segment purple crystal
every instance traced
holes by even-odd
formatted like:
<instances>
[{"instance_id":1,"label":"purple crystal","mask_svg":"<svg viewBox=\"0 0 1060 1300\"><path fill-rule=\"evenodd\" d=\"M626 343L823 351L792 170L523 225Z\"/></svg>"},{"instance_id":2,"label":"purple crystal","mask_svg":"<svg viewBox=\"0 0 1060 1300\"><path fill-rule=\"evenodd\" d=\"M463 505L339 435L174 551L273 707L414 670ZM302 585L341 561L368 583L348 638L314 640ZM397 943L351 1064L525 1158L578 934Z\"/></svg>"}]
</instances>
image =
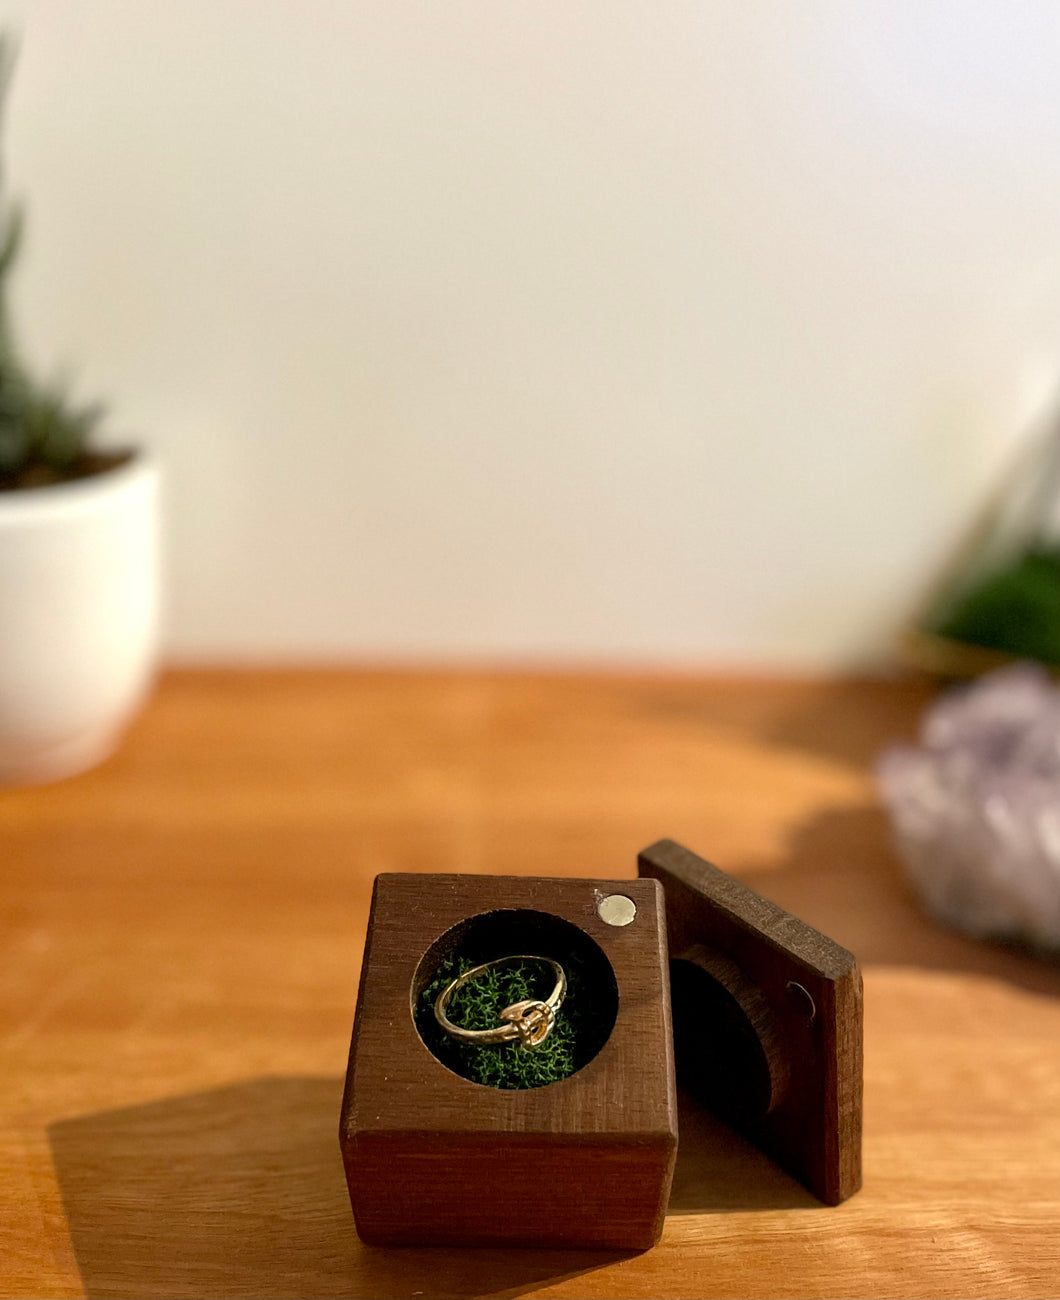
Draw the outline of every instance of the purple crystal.
<instances>
[{"instance_id":1,"label":"purple crystal","mask_svg":"<svg viewBox=\"0 0 1060 1300\"><path fill-rule=\"evenodd\" d=\"M1018 664L987 675L974 684L943 696L924 716L919 746L896 746L882 753L876 772L909 877L934 916L973 935L1024 940L1040 947L1060 949L1060 693L1043 669L1033 664Z\"/></svg>"}]
</instances>

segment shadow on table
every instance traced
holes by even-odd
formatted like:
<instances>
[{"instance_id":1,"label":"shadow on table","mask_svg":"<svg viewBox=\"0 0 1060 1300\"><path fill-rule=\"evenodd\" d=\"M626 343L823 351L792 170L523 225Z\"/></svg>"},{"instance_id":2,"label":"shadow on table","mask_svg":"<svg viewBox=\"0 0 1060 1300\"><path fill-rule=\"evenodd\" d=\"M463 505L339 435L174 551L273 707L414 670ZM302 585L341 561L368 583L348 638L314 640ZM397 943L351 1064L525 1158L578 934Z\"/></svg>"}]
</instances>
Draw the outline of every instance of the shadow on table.
<instances>
[{"instance_id":1,"label":"shadow on table","mask_svg":"<svg viewBox=\"0 0 1060 1300\"><path fill-rule=\"evenodd\" d=\"M775 1164L769 1157L699 1106L685 1092L679 1091L679 1145L668 1214L678 1215L800 1208L824 1208L821 1202Z\"/></svg>"},{"instance_id":2,"label":"shadow on table","mask_svg":"<svg viewBox=\"0 0 1060 1300\"><path fill-rule=\"evenodd\" d=\"M342 1079L275 1077L59 1122L50 1126L49 1137L75 1254L87 1297L402 1297L516 1296L630 1258L624 1252L485 1249L377 1249L364 1246L355 1235L337 1141ZM760 1152L682 1096L680 1147L670 1206L671 1214L819 1206L818 1202Z\"/></svg>"},{"instance_id":3,"label":"shadow on table","mask_svg":"<svg viewBox=\"0 0 1060 1300\"><path fill-rule=\"evenodd\" d=\"M1053 996L1060 994L1060 961L1020 947L972 939L942 925L929 917L905 880L887 816L877 801L862 806L827 809L795 831L784 857L764 871L753 862L718 860L715 864L856 953L861 967L903 965L933 970L976 974ZM724 683L655 685L645 697L650 712L694 728L728 729L772 748L793 749L868 775L876 759L889 744L914 740L925 708L938 696L939 686L926 677L910 676L902 679L763 683L752 697L725 689ZM711 856L708 844L691 844L692 848Z\"/></svg>"},{"instance_id":4,"label":"shadow on table","mask_svg":"<svg viewBox=\"0 0 1060 1300\"><path fill-rule=\"evenodd\" d=\"M514 1296L627 1258L619 1252L510 1250L370 1249L359 1242L354 1230L337 1138L342 1079L276 1077L58 1122L48 1128L52 1153L83 1286L88 1297L376 1297L433 1297Z\"/></svg>"},{"instance_id":5,"label":"shadow on table","mask_svg":"<svg viewBox=\"0 0 1060 1300\"><path fill-rule=\"evenodd\" d=\"M904 678L875 680L854 678L822 681L805 687L797 701L771 715L761 733L775 744L862 769L870 769L882 750L892 744L914 742L924 712L940 694L941 686L925 676L913 675Z\"/></svg>"},{"instance_id":6,"label":"shadow on table","mask_svg":"<svg viewBox=\"0 0 1060 1300\"><path fill-rule=\"evenodd\" d=\"M722 678L700 683L674 680L653 684L637 697L637 709L672 726L686 726L694 731L728 731L780 749L794 749L843 766L867 769L885 745L914 739L924 709L938 695L938 687L926 678L914 676L897 679L840 678L814 681L759 680L753 692L735 690Z\"/></svg>"},{"instance_id":7,"label":"shadow on table","mask_svg":"<svg viewBox=\"0 0 1060 1300\"><path fill-rule=\"evenodd\" d=\"M931 919L902 875L886 814L877 806L827 810L799 829L793 837L782 870L736 870L742 881L855 953L863 969L874 966L907 966L940 971L969 973L1006 982L1039 994L1060 996L1060 961L1013 946L970 938Z\"/></svg>"}]
</instances>

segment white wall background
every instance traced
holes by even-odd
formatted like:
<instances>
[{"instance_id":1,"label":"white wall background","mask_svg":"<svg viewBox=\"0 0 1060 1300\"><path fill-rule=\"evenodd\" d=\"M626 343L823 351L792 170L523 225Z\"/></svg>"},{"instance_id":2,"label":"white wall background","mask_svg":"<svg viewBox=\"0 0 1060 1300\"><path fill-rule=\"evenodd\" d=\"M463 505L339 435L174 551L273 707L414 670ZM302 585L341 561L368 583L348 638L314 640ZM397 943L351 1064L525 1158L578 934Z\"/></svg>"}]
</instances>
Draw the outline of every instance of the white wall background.
<instances>
[{"instance_id":1,"label":"white wall background","mask_svg":"<svg viewBox=\"0 0 1060 1300\"><path fill-rule=\"evenodd\" d=\"M144 440L169 467L170 654L185 658L511 659L815 668L872 661L946 552L1060 368L1060 6L1052 1L774 1L368 0L36 0L0 8L22 31L22 54L7 126L8 179L29 203L30 236L15 298L25 344L42 369L73 365L80 393L112 400L114 431Z\"/></svg>"}]
</instances>

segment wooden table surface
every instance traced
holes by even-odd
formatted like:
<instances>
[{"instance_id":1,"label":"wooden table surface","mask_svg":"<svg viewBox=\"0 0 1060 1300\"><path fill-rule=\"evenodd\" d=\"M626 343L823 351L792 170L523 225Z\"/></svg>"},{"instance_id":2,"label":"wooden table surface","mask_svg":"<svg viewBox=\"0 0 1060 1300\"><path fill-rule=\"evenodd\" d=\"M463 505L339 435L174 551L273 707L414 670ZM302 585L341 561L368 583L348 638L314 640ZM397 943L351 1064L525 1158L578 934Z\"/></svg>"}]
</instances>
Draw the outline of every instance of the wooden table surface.
<instances>
[{"instance_id":1,"label":"wooden table surface","mask_svg":"<svg viewBox=\"0 0 1060 1300\"><path fill-rule=\"evenodd\" d=\"M1060 1294L1060 967L949 934L924 918L903 886L870 775L880 745L911 734L928 692L918 684L738 681L664 677L213 671L168 674L117 756L94 772L55 786L0 792L0 1293L6 1296L340 1297L521 1296L578 1297L1052 1297ZM844 1206L828 1210L725 1130L684 1106L678 1170L663 1242L646 1254L365 1249L354 1234L337 1146L337 1121L371 882L377 871L447 871L631 877L638 849L663 835L681 840L855 951L865 973L865 1188Z\"/></svg>"}]
</instances>

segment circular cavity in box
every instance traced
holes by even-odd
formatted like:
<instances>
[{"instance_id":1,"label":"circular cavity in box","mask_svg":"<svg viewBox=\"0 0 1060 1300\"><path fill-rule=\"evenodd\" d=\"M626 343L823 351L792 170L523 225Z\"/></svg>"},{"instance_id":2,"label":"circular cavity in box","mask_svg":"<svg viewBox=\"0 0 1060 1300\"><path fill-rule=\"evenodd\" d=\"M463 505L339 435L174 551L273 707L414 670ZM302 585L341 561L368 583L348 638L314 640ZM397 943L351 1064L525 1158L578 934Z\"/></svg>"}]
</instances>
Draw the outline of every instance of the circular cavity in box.
<instances>
[{"instance_id":1,"label":"circular cavity in box","mask_svg":"<svg viewBox=\"0 0 1060 1300\"><path fill-rule=\"evenodd\" d=\"M670 962L672 1016L678 1081L699 1103L728 1122L739 1125L757 1121L773 1111L786 1092L790 1076L788 1056L772 1010L762 991L729 958L696 944Z\"/></svg>"},{"instance_id":2,"label":"circular cavity in box","mask_svg":"<svg viewBox=\"0 0 1060 1300\"><path fill-rule=\"evenodd\" d=\"M618 988L613 968L600 946L581 928L554 914L528 909L503 909L472 916L450 928L431 945L418 964L410 990L410 1009L418 1034L432 1055L447 1069L476 1084L504 1089L534 1088L557 1083L579 1071L598 1055L611 1035L618 1013ZM515 1042L489 1046L460 1044L444 1033L434 1014L434 1000L450 980L471 966L522 953L551 959L562 964L567 980L567 992L552 1035L541 1047L528 1049ZM546 997L555 980L546 963L540 963L540 986L532 991L534 997Z\"/></svg>"}]
</instances>

